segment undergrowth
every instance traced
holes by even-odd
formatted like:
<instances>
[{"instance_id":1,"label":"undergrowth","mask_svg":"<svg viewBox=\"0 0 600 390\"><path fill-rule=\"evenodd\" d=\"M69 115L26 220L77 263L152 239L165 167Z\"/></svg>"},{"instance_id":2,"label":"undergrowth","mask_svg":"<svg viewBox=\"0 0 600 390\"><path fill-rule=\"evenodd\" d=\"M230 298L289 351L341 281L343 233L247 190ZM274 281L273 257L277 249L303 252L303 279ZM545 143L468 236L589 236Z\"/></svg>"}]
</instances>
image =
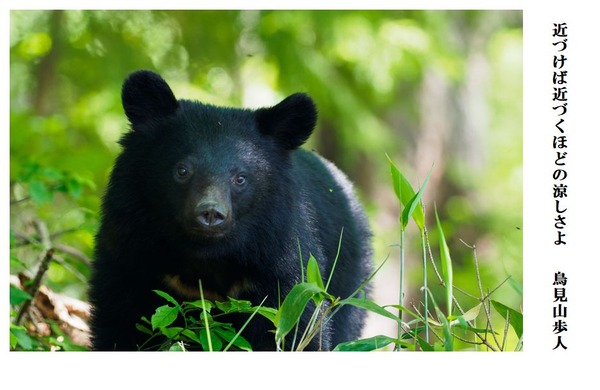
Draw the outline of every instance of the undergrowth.
<instances>
[{"instance_id":1,"label":"undergrowth","mask_svg":"<svg viewBox=\"0 0 600 390\"><path fill-rule=\"evenodd\" d=\"M201 296L200 300L179 302L164 291L154 291L166 301L150 318L142 318L137 325L138 330L147 334L148 340L139 349L224 351L235 350L249 351L253 348L241 334L257 315L264 317L272 324L274 340L278 350L303 351L315 337L319 337L323 326L345 305L358 307L397 323L397 332L393 335L378 335L335 345L335 351L371 351L375 350L416 351L452 351L465 349L495 351L522 350L523 328L523 314L492 297L511 277L489 290L482 283L476 247L463 243L472 250L478 295L473 295L453 284L453 264L451 254L435 205L433 209L439 254L434 256L425 219L425 210L422 200L429 174L416 192L388 156L393 187L400 206L399 225L400 269L398 302L381 305L365 297L363 290L384 264L385 259L373 274L349 297L336 297L327 292L332 275L322 276L316 259L311 255L301 277L301 282L294 286L278 308L263 307L264 302L254 306L252 302L229 298L223 302L208 301ZM16 234L11 226L11 263L24 264L13 250L28 244L38 253L38 270L34 277L20 283L11 283L10 292L11 315L10 338L10 350L81 350L85 348L73 343L55 318L33 315L31 308L40 289L42 279L50 262L56 262L61 257L56 256L47 232L41 238ZM54 185L46 184L31 174L21 183L13 183L21 188L29 188L29 195L11 202L11 206L33 201L35 205L51 201L53 192L64 192L76 198L87 183L80 178L48 171L54 174L41 179L54 181ZM421 252L422 283L419 287L421 301L408 307L405 301L405 255L407 228L411 221L418 227ZM226 319L230 313L244 313L249 317L241 329L234 329ZM428 284L428 274L431 270L443 289L443 294L436 296ZM298 325L300 318L306 310L312 310L307 327L301 331ZM517 335L517 342L509 337L510 328ZM469 304L460 303L456 295L462 295ZM43 335L38 331L42 324L48 329ZM338 245L343 245L343 232ZM201 282L198 289L202 293Z\"/></svg>"}]
</instances>

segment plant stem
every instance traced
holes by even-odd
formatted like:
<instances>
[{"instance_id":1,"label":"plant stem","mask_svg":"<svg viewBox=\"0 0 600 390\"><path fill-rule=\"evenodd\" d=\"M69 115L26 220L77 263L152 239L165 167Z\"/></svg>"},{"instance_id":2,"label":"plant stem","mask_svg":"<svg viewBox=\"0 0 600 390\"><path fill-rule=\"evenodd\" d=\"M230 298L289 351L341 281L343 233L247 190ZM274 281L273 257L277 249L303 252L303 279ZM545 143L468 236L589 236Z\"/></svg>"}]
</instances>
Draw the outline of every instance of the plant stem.
<instances>
[{"instance_id":1,"label":"plant stem","mask_svg":"<svg viewBox=\"0 0 600 390\"><path fill-rule=\"evenodd\" d=\"M424 296L424 323L425 339L428 344L429 342L429 335L428 314L428 296L427 292L428 288L427 277L427 260L425 244L425 234L424 230L421 230L421 238L423 266L423 274Z\"/></svg>"},{"instance_id":2,"label":"plant stem","mask_svg":"<svg viewBox=\"0 0 600 390\"><path fill-rule=\"evenodd\" d=\"M404 274L405 257L404 254L404 229L405 228L401 227L400 238L400 259L399 282L399 306L403 308L403 296ZM402 335L402 325L398 323L398 340L400 340ZM402 322L402 316L403 312L400 308L398 315ZM401 351L401 347L398 345L395 346L396 351Z\"/></svg>"}]
</instances>

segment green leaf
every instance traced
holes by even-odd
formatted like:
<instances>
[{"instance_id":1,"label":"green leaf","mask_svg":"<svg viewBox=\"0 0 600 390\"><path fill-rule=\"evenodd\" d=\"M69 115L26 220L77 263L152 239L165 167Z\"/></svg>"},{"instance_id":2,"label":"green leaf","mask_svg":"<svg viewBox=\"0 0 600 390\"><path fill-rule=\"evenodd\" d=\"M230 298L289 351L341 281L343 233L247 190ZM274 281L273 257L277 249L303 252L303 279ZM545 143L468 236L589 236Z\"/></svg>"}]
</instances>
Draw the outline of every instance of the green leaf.
<instances>
[{"instance_id":1,"label":"green leaf","mask_svg":"<svg viewBox=\"0 0 600 390\"><path fill-rule=\"evenodd\" d=\"M373 337L341 343L337 345L334 349L334 351L373 351L384 347L392 343L399 342L395 339L384 335L378 335Z\"/></svg>"},{"instance_id":2,"label":"green leaf","mask_svg":"<svg viewBox=\"0 0 600 390\"><path fill-rule=\"evenodd\" d=\"M43 203L52 201L53 197L53 193L48 189L44 183L37 179L32 179L29 184L29 192L32 199L38 205Z\"/></svg>"},{"instance_id":3,"label":"green leaf","mask_svg":"<svg viewBox=\"0 0 600 390\"><path fill-rule=\"evenodd\" d=\"M186 302L182 303L187 307L190 306L196 309L200 309L202 310L206 309L209 313L213 307L213 303L209 301L204 300L204 302L201 300L197 300L195 301L190 302Z\"/></svg>"},{"instance_id":4,"label":"green leaf","mask_svg":"<svg viewBox=\"0 0 600 390\"><path fill-rule=\"evenodd\" d=\"M11 347L14 349L18 345L25 350L33 350L33 341L27 332L26 328L22 326L18 326L10 323Z\"/></svg>"},{"instance_id":5,"label":"green leaf","mask_svg":"<svg viewBox=\"0 0 600 390\"><path fill-rule=\"evenodd\" d=\"M453 339L454 337L451 331L451 327L449 322L440 309L433 295L430 290L427 290L435 309L437 315L441 323L444 335L443 341L444 345L444 351L453 351ZM434 343L434 349L438 349Z\"/></svg>"},{"instance_id":6,"label":"green leaf","mask_svg":"<svg viewBox=\"0 0 600 390\"><path fill-rule=\"evenodd\" d=\"M474 328L469 326L465 326L464 329L473 333L492 333L497 334L499 333L490 329L480 328Z\"/></svg>"},{"instance_id":7,"label":"green leaf","mask_svg":"<svg viewBox=\"0 0 600 390\"><path fill-rule=\"evenodd\" d=\"M214 332L218 334L224 341L233 345L242 350L248 351L252 351L252 347L248 341L240 335L233 330L220 327L216 327L218 328L213 328Z\"/></svg>"},{"instance_id":8,"label":"green leaf","mask_svg":"<svg viewBox=\"0 0 600 390\"><path fill-rule=\"evenodd\" d=\"M55 181L60 181L64 180L65 175L61 172L56 170L56 169L48 167L40 167L37 173L37 176L46 180Z\"/></svg>"},{"instance_id":9,"label":"green leaf","mask_svg":"<svg viewBox=\"0 0 600 390\"><path fill-rule=\"evenodd\" d=\"M228 296L228 301L222 302L214 302L217 308L225 313L254 313L255 311L270 321L274 323L277 312L277 309L272 308L268 307L253 307L250 301L241 300L237 300ZM201 301L197 301L198 303Z\"/></svg>"},{"instance_id":10,"label":"green leaf","mask_svg":"<svg viewBox=\"0 0 600 390\"><path fill-rule=\"evenodd\" d=\"M241 334L243 331L253 318L258 312L266 300L267 299L266 295L261 302L258 307L256 307L254 311L245 322L239 330L235 335L229 342L227 346L225 347L224 351L227 351L232 345L236 345L234 343Z\"/></svg>"},{"instance_id":11,"label":"green leaf","mask_svg":"<svg viewBox=\"0 0 600 390\"><path fill-rule=\"evenodd\" d=\"M80 181L79 181L72 177L70 177L65 181L65 185L66 189L70 196L74 198L74 199L78 199L81 195L83 191L83 186Z\"/></svg>"},{"instance_id":12,"label":"green leaf","mask_svg":"<svg viewBox=\"0 0 600 390\"><path fill-rule=\"evenodd\" d=\"M161 327L160 330L163 335L170 339L176 339L183 330L183 328L181 327Z\"/></svg>"},{"instance_id":13,"label":"green leaf","mask_svg":"<svg viewBox=\"0 0 600 390\"><path fill-rule=\"evenodd\" d=\"M178 315L179 311L177 307L173 307L166 305L160 307L156 309L155 314L152 315L151 319L152 329L154 330L162 327L166 327L172 324L176 319Z\"/></svg>"},{"instance_id":14,"label":"green leaf","mask_svg":"<svg viewBox=\"0 0 600 390\"><path fill-rule=\"evenodd\" d=\"M519 338L523 337L522 336L523 328L523 315L519 312L497 301L491 300L492 303L497 312L506 320L508 315L509 316L508 320L510 324Z\"/></svg>"},{"instance_id":15,"label":"green leaf","mask_svg":"<svg viewBox=\"0 0 600 390\"><path fill-rule=\"evenodd\" d=\"M180 342L176 342L171 345L168 350L170 352L185 352L185 348L184 348L182 343Z\"/></svg>"},{"instance_id":16,"label":"green leaf","mask_svg":"<svg viewBox=\"0 0 600 390\"><path fill-rule=\"evenodd\" d=\"M223 347L223 343L221 337L216 334L212 328L210 329L207 328L202 330L199 334L199 338L202 346L205 351L221 351ZM210 336L209 334L210 331Z\"/></svg>"},{"instance_id":17,"label":"green leaf","mask_svg":"<svg viewBox=\"0 0 600 390\"><path fill-rule=\"evenodd\" d=\"M451 321L450 324L451 326L456 325L456 324L465 322L464 326L466 326L466 322L474 320L479 314L482 306L482 302L466 312L462 315L458 316L450 316L447 318Z\"/></svg>"},{"instance_id":18,"label":"green leaf","mask_svg":"<svg viewBox=\"0 0 600 390\"><path fill-rule=\"evenodd\" d=\"M167 293L160 290L153 290L155 293L174 305L175 307L180 308L180 304L177 301L177 300Z\"/></svg>"},{"instance_id":19,"label":"green leaf","mask_svg":"<svg viewBox=\"0 0 600 390\"><path fill-rule=\"evenodd\" d=\"M11 350L16 348L16 347L18 343L18 339L17 337L13 332L11 328L10 335L10 348Z\"/></svg>"},{"instance_id":20,"label":"green leaf","mask_svg":"<svg viewBox=\"0 0 600 390\"><path fill-rule=\"evenodd\" d=\"M151 336L153 335L153 332L148 328L142 325L143 324L136 323L136 329L141 332L147 334Z\"/></svg>"},{"instance_id":21,"label":"green leaf","mask_svg":"<svg viewBox=\"0 0 600 390\"><path fill-rule=\"evenodd\" d=\"M390 157L386 154L389 161L394 191L400 203L407 208L413 198L415 198L415 192L409 182L394 164ZM407 213L406 224L403 218L404 210L401 217L402 226L405 228L408 222L408 217L412 216L419 229L423 231L424 225L424 213L420 202L418 201L414 203L413 210ZM424 185L420 188L424 190Z\"/></svg>"},{"instance_id":22,"label":"green leaf","mask_svg":"<svg viewBox=\"0 0 600 390\"><path fill-rule=\"evenodd\" d=\"M261 315L265 318L272 322L274 325L276 322L276 318L278 310L273 308L267 307L262 307L258 308L257 313Z\"/></svg>"},{"instance_id":23,"label":"green leaf","mask_svg":"<svg viewBox=\"0 0 600 390\"><path fill-rule=\"evenodd\" d=\"M434 347L427 342L427 341L420 337L417 337L417 340L420 347L422 351L431 352L435 351L434 350Z\"/></svg>"},{"instance_id":24,"label":"green leaf","mask_svg":"<svg viewBox=\"0 0 600 390\"><path fill-rule=\"evenodd\" d=\"M412 197L406 205L401 217L401 221L404 227L406 227L410 218L417 209L418 211L413 218L421 232L424 230L424 214L422 209L421 200L423 193L428 181L431 174L431 169L423 184L420 188L418 193Z\"/></svg>"},{"instance_id":25,"label":"green leaf","mask_svg":"<svg viewBox=\"0 0 600 390\"><path fill-rule=\"evenodd\" d=\"M237 300L228 296L228 301L222 302L214 302L217 308L225 313L232 313L230 312L243 313L252 312L252 302L245 300Z\"/></svg>"},{"instance_id":26,"label":"green leaf","mask_svg":"<svg viewBox=\"0 0 600 390\"><path fill-rule=\"evenodd\" d=\"M320 289L325 290L322 278L320 273L319 266L317 261L311 253L308 261L307 268L307 282L316 284Z\"/></svg>"},{"instance_id":27,"label":"green leaf","mask_svg":"<svg viewBox=\"0 0 600 390\"><path fill-rule=\"evenodd\" d=\"M434 204L435 215L439 239L440 256L442 265L442 277L445 285L447 310L449 316L452 314L453 294L453 274L452 263L449 250L439 218L436 208Z\"/></svg>"},{"instance_id":28,"label":"green leaf","mask_svg":"<svg viewBox=\"0 0 600 390\"><path fill-rule=\"evenodd\" d=\"M436 312L442 323L442 327L444 334L444 347L445 351L453 351L453 341L454 337L451 331L450 325L448 321L442 312L436 304L435 306Z\"/></svg>"},{"instance_id":29,"label":"green leaf","mask_svg":"<svg viewBox=\"0 0 600 390\"><path fill-rule=\"evenodd\" d=\"M19 305L20 304L25 301L30 300L33 298L31 295L24 291L12 285L10 285L10 305L15 306Z\"/></svg>"},{"instance_id":30,"label":"green leaf","mask_svg":"<svg viewBox=\"0 0 600 390\"><path fill-rule=\"evenodd\" d=\"M286 297L282 305L278 311L275 319L275 323L277 327L276 334L276 339L281 340L292 330L302 314L308 302L315 296L319 294L325 294L324 290L314 283L305 282L295 285Z\"/></svg>"},{"instance_id":31,"label":"green leaf","mask_svg":"<svg viewBox=\"0 0 600 390\"><path fill-rule=\"evenodd\" d=\"M181 332L181 336L185 336L186 337L190 340L198 344L199 345L201 345L201 341L197 333L190 329L183 329Z\"/></svg>"},{"instance_id":32,"label":"green leaf","mask_svg":"<svg viewBox=\"0 0 600 390\"><path fill-rule=\"evenodd\" d=\"M339 302L340 305L344 305L348 304L352 306L358 307L372 312L393 320L401 324L401 319L396 315L388 311L384 308L369 300L361 298L348 298ZM391 307L395 307L398 308L398 304ZM408 312L412 314L409 310Z\"/></svg>"}]
</instances>

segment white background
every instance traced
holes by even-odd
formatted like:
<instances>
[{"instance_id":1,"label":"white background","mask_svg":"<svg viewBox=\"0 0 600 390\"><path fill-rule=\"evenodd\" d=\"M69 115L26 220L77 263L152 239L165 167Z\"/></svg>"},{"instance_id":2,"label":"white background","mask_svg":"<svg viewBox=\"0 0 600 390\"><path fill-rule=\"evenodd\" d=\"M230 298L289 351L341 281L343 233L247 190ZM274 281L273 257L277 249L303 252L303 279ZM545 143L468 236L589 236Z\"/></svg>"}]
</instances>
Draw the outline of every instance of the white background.
<instances>
[{"instance_id":1,"label":"white background","mask_svg":"<svg viewBox=\"0 0 600 390\"><path fill-rule=\"evenodd\" d=\"M0 286L5 286L0 301L0 368L0 387L69 389L73 388L132 387L136 389L185 387L262 388L399 388L410 387L450 389L475 387L489 389L548 387L565 389L597 386L596 374L599 358L593 353L600 336L598 329L600 320L596 287L600 278L600 252L598 199L600 195L598 181L600 164L598 107L600 90L598 52L600 33L600 21L594 3L577 0L561 1L440 1L249 1L187 2L170 0L136 2L4 1L0 18L0 42L3 56L0 71L2 89L0 111L1 157L0 246L5 265L0 275ZM524 351L519 353L306 353L302 354L244 353L216 354L103 353L9 353L8 255L9 223L9 37L10 9L140 8L148 9L248 8L367 9L523 9L524 16ZM551 148L557 117L552 108L552 61L555 51L551 35L553 23L568 23L567 71L568 105L565 126L568 142L567 246L555 247L553 178L555 152ZM568 279L568 329L564 338L568 351L552 351L557 337L552 333L553 279L555 271L566 272Z\"/></svg>"}]
</instances>

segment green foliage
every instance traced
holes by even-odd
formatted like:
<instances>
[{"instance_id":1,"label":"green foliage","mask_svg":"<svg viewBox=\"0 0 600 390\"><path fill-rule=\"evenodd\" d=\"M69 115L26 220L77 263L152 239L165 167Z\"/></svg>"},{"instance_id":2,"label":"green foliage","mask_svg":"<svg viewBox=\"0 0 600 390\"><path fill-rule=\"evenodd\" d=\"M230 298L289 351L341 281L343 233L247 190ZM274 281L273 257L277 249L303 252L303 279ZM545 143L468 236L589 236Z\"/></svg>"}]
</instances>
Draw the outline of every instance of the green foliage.
<instances>
[{"instance_id":1,"label":"green foliage","mask_svg":"<svg viewBox=\"0 0 600 390\"><path fill-rule=\"evenodd\" d=\"M390 344L399 342L397 340L391 337L386 336L382 335L378 335L373 337L342 343L335 347L334 351L373 351L379 349L384 348ZM407 343L406 348L410 347Z\"/></svg>"},{"instance_id":2,"label":"green foliage","mask_svg":"<svg viewBox=\"0 0 600 390\"><path fill-rule=\"evenodd\" d=\"M203 299L195 301L178 303L174 298L165 292L156 290L155 293L167 300L169 304L158 307L150 320L142 317L142 323L137 323L137 329L150 336L140 349L153 349L175 351L195 350L214 351L226 351L232 349L250 351L252 346L240 335L246 325L238 331L234 330L230 323L218 322L219 318L231 313L250 313L247 323L251 321L253 316L257 313L272 321L275 314L273 310L261 306L253 307L250 302L237 300L230 298L225 302L210 302ZM214 313L215 309L219 310Z\"/></svg>"},{"instance_id":3,"label":"green foliage","mask_svg":"<svg viewBox=\"0 0 600 390\"><path fill-rule=\"evenodd\" d=\"M439 350L452 351L456 350L455 339L474 345L484 345L491 350L505 350L507 346L507 333L505 332L501 342L497 339L489 308L492 304L496 310L515 331L519 339L515 344L514 348L518 350L522 347L522 314L490 298L492 294L502 285L497 287L490 293L484 295L480 280L477 260L475 256L477 278L481 294L478 304L464 312L458 303L456 305L461 312L458 316L452 314L454 302L457 302L454 292L455 286L453 282L453 267L449 247L445 237L444 230L436 208L434 206L434 211L439 244L442 275L438 273L434 259L431 256L431 264L445 290L446 315L439 306L434 295L427 286L425 277L423 288L425 307L423 315L415 311L408 310L401 305L392 305L402 313L406 314L413 319L405 323L401 318L368 303L362 307L371 306L370 310L386 317L395 319L399 324L397 344L397 351L403 346L399 342L404 338L412 338L415 342L413 349L417 347L424 351L435 351ZM410 203L421 196L431 172L428 175L418 194L413 196L414 191L399 170L389 158L392 176L392 183L399 201L407 208L411 208ZM486 308L485 314L486 328L478 328L473 325L480 315L482 306ZM433 304L436 315L435 319L429 317L427 306L428 297ZM475 338L472 342L457 334L458 329ZM432 332L441 343L435 341L432 345L428 340L430 328ZM420 230L422 239L426 239L424 233L427 229L414 220ZM487 338L488 334L492 335L495 345L491 344ZM427 263L424 261L424 274L426 275ZM425 260L425 245L422 245L423 256ZM401 232L405 229L407 225L401 224ZM362 348L363 344L357 343L358 348ZM420 336L421 331L425 333L424 338ZM403 197L401 191L409 195Z\"/></svg>"},{"instance_id":4,"label":"green foliage","mask_svg":"<svg viewBox=\"0 0 600 390\"><path fill-rule=\"evenodd\" d=\"M393 187L397 198L400 204L404 206L404 210L401 214L401 221L403 230L407 226L410 218L412 216L419 229L423 231L425 220L422 204L420 203L423 191L429 178L429 174L428 176L418 193L416 195L409 182L396 166L389 156L386 154L390 165Z\"/></svg>"},{"instance_id":5,"label":"green foliage","mask_svg":"<svg viewBox=\"0 0 600 390\"><path fill-rule=\"evenodd\" d=\"M28 187L29 195L36 205L39 205L53 200L55 192L67 193L72 198L76 200L80 198L82 193L86 189L95 190L95 183L89 179L74 173L65 171L61 171L48 167L43 167L34 161L23 166L21 174L17 176L16 181Z\"/></svg>"},{"instance_id":6,"label":"green foliage","mask_svg":"<svg viewBox=\"0 0 600 390\"><path fill-rule=\"evenodd\" d=\"M10 288L10 305L13 306L17 306L28 300L34 299L31 295L24 291L16 287L11 285Z\"/></svg>"},{"instance_id":7,"label":"green foliage","mask_svg":"<svg viewBox=\"0 0 600 390\"><path fill-rule=\"evenodd\" d=\"M518 314L494 306L479 286L500 286L507 279L512 289L494 289L494 300L518 309L522 302L522 214L522 13L518 11L235 11L106 11L96 10L38 11L16 10L10 12L10 273L34 275L45 250L51 246L57 251L42 281L53 289L84 300L101 197L127 124L120 102L120 85L128 72L145 67L164 74L178 96L221 105L266 106L295 91L310 92L319 107L319 126L308 144L348 173L365 201L375 232L375 258L385 258L391 242L397 242L397 229L388 229L386 219L401 204L400 223L410 235L411 218L421 232L422 270L405 269L406 290L425 287L418 310L401 311L410 325L394 339L404 342L408 336L416 349L444 349L427 340L431 323L427 306L429 289L445 313L456 315L451 329L473 334L460 326L460 310L456 303L448 303L442 275L426 272L434 266L428 248L425 184L429 193L437 193L436 205L445 240L451 249L453 283L478 300L465 305L471 309L482 303L478 321L517 329ZM435 157L439 175L414 191L408 180L429 170L429 150L444 150ZM484 243L484 257L492 259L479 269L474 248L453 244L459 239ZM399 203L391 206L385 197L390 170ZM320 292L309 299L307 305L331 304L330 298ZM313 268L306 277L320 289L326 291L330 282L320 284ZM408 240L402 245L409 258L420 242ZM26 301L11 301L11 320ZM32 349L50 349L49 343L31 344ZM457 340L454 349L473 347ZM433 231L433 243L439 243L439 229ZM392 164L392 158L405 168L402 173ZM454 288L452 301L463 296ZM181 349L186 343L174 342L172 348ZM395 311L406 305L384 306ZM390 165L380 159L386 151ZM473 79L473 75L488 75L485 79ZM427 125L435 117L435 127ZM22 338L23 329L14 330Z\"/></svg>"},{"instance_id":8,"label":"green foliage","mask_svg":"<svg viewBox=\"0 0 600 390\"><path fill-rule=\"evenodd\" d=\"M61 289L65 286L76 286L73 291L84 290L90 263L89 259L82 249L87 241L90 252L95 225L95 215L84 206L88 199L90 192L95 190L95 184L91 179L80 174L43 165L37 162L29 161L15 168L11 188L10 271L15 276L19 273L23 286L10 285L11 325L11 350L82 350L86 348L73 342L68 333L61 328L62 323L51 315L45 319L38 314L34 318L26 314L42 281L51 287ZM61 210L66 210L63 215Z\"/></svg>"}]
</instances>

